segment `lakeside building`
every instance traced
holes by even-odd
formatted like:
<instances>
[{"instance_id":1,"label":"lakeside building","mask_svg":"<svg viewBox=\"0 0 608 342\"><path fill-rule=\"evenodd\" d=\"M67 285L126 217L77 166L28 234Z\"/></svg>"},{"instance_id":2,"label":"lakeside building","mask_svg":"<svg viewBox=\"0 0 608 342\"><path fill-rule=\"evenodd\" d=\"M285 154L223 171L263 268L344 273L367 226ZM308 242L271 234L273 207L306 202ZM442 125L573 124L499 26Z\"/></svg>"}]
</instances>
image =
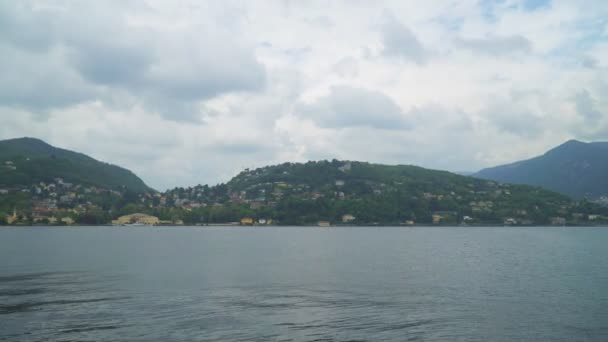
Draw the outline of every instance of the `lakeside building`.
<instances>
[{"instance_id":1,"label":"lakeside building","mask_svg":"<svg viewBox=\"0 0 608 342\"><path fill-rule=\"evenodd\" d=\"M346 214L342 216L342 222L345 223L349 223L355 220L357 218L351 214Z\"/></svg>"},{"instance_id":2,"label":"lakeside building","mask_svg":"<svg viewBox=\"0 0 608 342\"><path fill-rule=\"evenodd\" d=\"M177 226L184 225L184 224L183 220L179 219L175 219L177 220L160 220L158 224L161 225L168 225Z\"/></svg>"},{"instance_id":3,"label":"lakeside building","mask_svg":"<svg viewBox=\"0 0 608 342\"><path fill-rule=\"evenodd\" d=\"M246 217L247 218L243 218L240 220L240 224L243 225L252 225L254 224L254 220L252 218Z\"/></svg>"},{"instance_id":4,"label":"lakeside building","mask_svg":"<svg viewBox=\"0 0 608 342\"><path fill-rule=\"evenodd\" d=\"M61 218L61 222L67 225L73 225L75 222L76 221L72 218L68 216Z\"/></svg>"},{"instance_id":5,"label":"lakeside building","mask_svg":"<svg viewBox=\"0 0 608 342\"><path fill-rule=\"evenodd\" d=\"M122 216L115 220L112 220L112 224L118 225L138 223L139 224L154 225L159 224L160 220L157 217L141 213L135 213L131 214Z\"/></svg>"},{"instance_id":6,"label":"lakeside building","mask_svg":"<svg viewBox=\"0 0 608 342\"><path fill-rule=\"evenodd\" d=\"M18 220L18 218L17 213L15 208L12 215L7 215L6 220L8 224L12 224L17 222Z\"/></svg>"}]
</instances>

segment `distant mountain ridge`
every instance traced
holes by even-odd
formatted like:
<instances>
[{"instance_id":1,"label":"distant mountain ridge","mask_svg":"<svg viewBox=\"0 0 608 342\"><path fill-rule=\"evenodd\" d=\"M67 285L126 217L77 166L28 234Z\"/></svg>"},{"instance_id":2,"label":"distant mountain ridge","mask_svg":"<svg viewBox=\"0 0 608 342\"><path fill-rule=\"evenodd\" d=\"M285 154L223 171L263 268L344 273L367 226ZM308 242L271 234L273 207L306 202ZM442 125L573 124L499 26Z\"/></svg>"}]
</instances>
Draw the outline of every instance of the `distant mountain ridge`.
<instances>
[{"instance_id":1,"label":"distant mountain ridge","mask_svg":"<svg viewBox=\"0 0 608 342\"><path fill-rule=\"evenodd\" d=\"M540 156L525 160L481 170L472 176L476 177L508 183L523 184L538 186L568 195L575 199L588 198L593 199L608 195L608 142L595 142L587 143L575 140L570 140L552 149Z\"/></svg>"},{"instance_id":2,"label":"distant mountain ridge","mask_svg":"<svg viewBox=\"0 0 608 342\"><path fill-rule=\"evenodd\" d=\"M40 182L52 182L56 178L62 178L65 182L69 182L90 185L111 189L124 187L136 192L144 192L152 190L143 181L130 171L121 167L99 161L84 154L63 149L52 146L41 140L27 137L0 141L0 186L29 185Z\"/></svg>"},{"instance_id":3,"label":"distant mountain ridge","mask_svg":"<svg viewBox=\"0 0 608 342\"><path fill-rule=\"evenodd\" d=\"M353 161L327 160L273 165L250 170L246 169L224 184L195 186L158 192L147 187L144 182L128 170L98 161L83 154L54 147L36 139L22 138L0 141L0 224L107 224L119 216L137 213L152 215L165 222L192 224L220 224L233 223L267 225L441 225L478 224L534 225L597 224L608 223L608 209L586 201L578 202L558 193L534 186L509 184L408 165L387 165ZM606 145L593 145L603 149Z\"/></svg>"}]
</instances>

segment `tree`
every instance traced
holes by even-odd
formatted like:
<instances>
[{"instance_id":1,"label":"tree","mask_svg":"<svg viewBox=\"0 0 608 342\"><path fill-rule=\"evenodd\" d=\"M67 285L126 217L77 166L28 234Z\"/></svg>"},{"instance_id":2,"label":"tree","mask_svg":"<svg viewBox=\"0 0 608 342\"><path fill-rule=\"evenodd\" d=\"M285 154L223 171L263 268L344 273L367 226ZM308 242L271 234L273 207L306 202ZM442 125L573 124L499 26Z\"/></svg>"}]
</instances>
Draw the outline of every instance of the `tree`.
<instances>
[{"instance_id":1,"label":"tree","mask_svg":"<svg viewBox=\"0 0 608 342\"><path fill-rule=\"evenodd\" d=\"M94 225L99 225L106 224L110 223L111 219L109 216L109 214L98 209L92 209L94 210L89 210L85 213L80 215L76 218L76 222L81 224Z\"/></svg>"}]
</instances>

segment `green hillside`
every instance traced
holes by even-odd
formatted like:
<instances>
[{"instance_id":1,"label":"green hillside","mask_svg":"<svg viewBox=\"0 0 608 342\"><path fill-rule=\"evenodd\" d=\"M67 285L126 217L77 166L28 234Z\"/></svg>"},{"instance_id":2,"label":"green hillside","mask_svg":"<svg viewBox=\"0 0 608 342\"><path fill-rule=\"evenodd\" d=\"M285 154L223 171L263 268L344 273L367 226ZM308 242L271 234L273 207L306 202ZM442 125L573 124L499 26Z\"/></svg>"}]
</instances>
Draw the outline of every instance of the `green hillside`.
<instances>
[{"instance_id":1,"label":"green hillside","mask_svg":"<svg viewBox=\"0 0 608 342\"><path fill-rule=\"evenodd\" d=\"M0 216L9 219L6 215L16 210L22 224L51 221L55 218L68 216L80 223L109 223L110 219L124 214L142 212L154 215L166 221L194 224L237 222L244 218L284 225L315 225L323 220L335 224L363 225L438 224L447 225L470 224L515 224L519 225L570 224L601 224L607 216L606 210L588 202L576 202L564 195L535 186L511 184L407 165L386 165L352 161L314 161L303 163L286 163L243 171L225 184L176 188L159 194L148 187L137 176L125 169L98 161L83 154L53 147L37 139L22 138L0 141ZM580 151L573 151L573 156L580 155Z\"/></svg>"},{"instance_id":2,"label":"green hillside","mask_svg":"<svg viewBox=\"0 0 608 342\"><path fill-rule=\"evenodd\" d=\"M109 189L116 189L125 187L132 191L143 192L151 190L143 181L130 171L120 167L99 161L80 153L54 147L40 140L32 138L20 138L0 141L0 187L28 186L40 182L52 182L56 178L62 178L65 182L102 187Z\"/></svg>"},{"instance_id":3,"label":"green hillside","mask_svg":"<svg viewBox=\"0 0 608 342\"><path fill-rule=\"evenodd\" d=\"M547 152L543 155L527 160L482 170L474 175L477 177L504 182L533 185L538 186L568 195L576 199L585 198L595 199L602 196L608 196L608 142L601 142L587 143L571 140Z\"/></svg>"},{"instance_id":4,"label":"green hillside","mask_svg":"<svg viewBox=\"0 0 608 342\"><path fill-rule=\"evenodd\" d=\"M139 192L131 191L134 182L144 189L143 182L126 170L98 162L81 154L53 148L39 141L21 139L9 146L14 150L3 149L3 163L5 179L11 179L11 187L0 187L0 225L3 216L10 224L26 224L52 222L60 218L71 217L78 223L93 224L107 223L119 216L139 212L153 215L166 222L182 222L186 224L207 224L237 222L280 225L316 225L326 221L330 224L365 225L426 225L493 224L526 225L603 224L608 222L608 209L586 201L576 202L564 195L533 186L508 184L407 165L386 165L349 161L313 161L305 163L287 163L250 170L245 170L225 184L181 187L161 192L147 191ZM35 181L52 181L56 177L62 177L64 182L35 186L16 186L15 178L28 185ZM130 187L113 191L110 187L123 185ZM18 219L7 215L16 210ZM92 188L91 183L106 189Z\"/></svg>"},{"instance_id":5,"label":"green hillside","mask_svg":"<svg viewBox=\"0 0 608 342\"><path fill-rule=\"evenodd\" d=\"M267 216L288 224L304 224L324 220L340 223L343 215L353 215L358 223L396 224L411 220L417 223L433 223L433 215L441 217L441 223L460 223L465 215L475 222L502 223L506 218L514 218L530 224L548 223L552 217L560 215L571 203L567 197L553 192L529 186L503 184L441 171L431 170L409 165L384 165L361 162L347 162L335 160L303 163L288 163L251 170L246 170L222 186L222 192L213 186L208 193L224 193L234 202L257 203L254 209L245 210L240 215ZM184 189L182 196L190 190Z\"/></svg>"}]
</instances>

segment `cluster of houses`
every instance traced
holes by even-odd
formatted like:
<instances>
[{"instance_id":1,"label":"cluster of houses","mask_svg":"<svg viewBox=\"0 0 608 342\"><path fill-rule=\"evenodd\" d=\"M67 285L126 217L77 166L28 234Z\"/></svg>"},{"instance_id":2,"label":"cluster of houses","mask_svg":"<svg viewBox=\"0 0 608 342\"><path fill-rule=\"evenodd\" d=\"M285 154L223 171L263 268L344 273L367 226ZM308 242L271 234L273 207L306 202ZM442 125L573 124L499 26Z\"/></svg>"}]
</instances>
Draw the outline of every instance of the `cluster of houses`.
<instances>
[{"instance_id":1,"label":"cluster of houses","mask_svg":"<svg viewBox=\"0 0 608 342\"><path fill-rule=\"evenodd\" d=\"M268 225L272 225L274 220L270 219L261 218L257 220L249 217L245 217L240 220L240 225L248 226L261 225L259 226ZM356 217L350 214L344 214L341 219L342 224L349 224L353 223L356 219ZM317 221L317 225L321 227L328 227L332 225L330 221Z\"/></svg>"},{"instance_id":2,"label":"cluster of houses","mask_svg":"<svg viewBox=\"0 0 608 342\"><path fill-rule=\"evenodd\" d=\"M114 190L110 190L93 186L89 186L80 184L74 184L66 182L61 178L55 178L54 182L41 182L28 186L22 186L6 188L0 188L0 194L20 193L30 193L34 196L42 198L51 198L68 203L74 200L87 198L86 195L109 193L119 196L121 196L121 192Z\"/></svg>"},{"instance_id":3,"label":"cluster of houses","mask_svg":"<svg viewBox=\"0 0 608 342\"><path fill-rule=\"evenodd\" d=\"M75 184L64 181L62 178L56 178L51 182L41 182L33 184L29 186L23 186L8 188L0 188L0 196L18 194L26 194L31 200L31 208L14 209L12 214L9 214L6 218L7 223L12 224L26 223L63 224L71 225L75 223L75 218L79 215L93 209L100 209L93 198L105 195L115 198L120 198L122 195L119 191L106 189L90 185Z\"/></svg>"},{"instance_id":4,"label":"cluster of houses","mask_svg":"<svg viewBox=\"0 0 608 342\"><path fill-rule=\"evenodd\" d=\"M67 216L57 215L56 213L50 212L43 214L39 212L35 212L30 216L23 214L19 214L15 208L12 213L7 215L5 218L7 224L12 225L12 224L29 223L58 224L71 225L75 223L75 220L71 216Z\"/></svg>"},{"instance_id":5,"label":"cluster of houses","mask_svg":"<svg viewBox=\"0 0 608 342\"><path fill-rule=\"evenodd\" d=\"M3 166L2 164L3 169L4 168L13 171L17 170L17 168L13 161L5 161Z\"/></svg>"},{"instance_id":6,"label":"cluster of houses","mask_svg":"<svg viewBox=\"0 0 608 342\"><path fill-rule=\"evenodd\" d=\"M247 169L240 175L248 185L235 190L226 185L211 187L198 185L194 187L178 188L161 193L151 192L141 194L136 199L139 207L160 209L175 208L190 211L203 207L220 207L232 205L245 206L257 211L266 207L273 208L284 198L295 197L300 200L317 200L324 197L340 200L347 200L353 197L353 182L347 174L351 172L352 165L349 161L337 168L343 173L329 183L318 187L284 181L256 182L267 172L265 168L252 171ZM66 182L59 177L50 182L41 182L27 187L15 188L0 188L0 196L21 192L31 195L33 206L27 213L20 213L16 210L6 218L7 223L32 222L73 224L75 217L92 209L101 209L96 199L102 196L118 199L124 195L119 191ZM500 197L512 195L508 186L489 181L483 191L476 191L474 184L468 184L470 196L463 192L456 193L447 191L445 193L417 192L412 194L412 199L423 199L429 202L453 200L462 200L468 202L467 215L453 211L433 211L430 223L435 225L450 224L475 224L479 218L492 213L500 206ZM171 221L161 220L157 217L139 213L117 217L112 223L118 225L142 224L147 225L175 225L184 224L179 220ZM557 212L556 216L550 218L550 223L554 225L582 222L606 222L608 218L595 214L569 213L566 207L562 212ZM525 208L508 213L513 217L499 218L504 225L529 225L534 224ZM358 224L357 217L347 212L334 222L322 221L316 223L321 226ZM365 180L366 190L376 195L387 193L393 189L382 183ZM273 224L272 218L258 218L244 217L239 221L231 224L252 225L268 225ZM400 223L407 226L418 224L413 218ZM14 162L6 161L0 167L15 168ZM608 196L597 201L604 201L608 207ZM395 180L395 187L403 184ZM289 175L288 171L283 171L283 175ZM425 223L429 222L427 217Z\"/></svg>"}]
</instances>

